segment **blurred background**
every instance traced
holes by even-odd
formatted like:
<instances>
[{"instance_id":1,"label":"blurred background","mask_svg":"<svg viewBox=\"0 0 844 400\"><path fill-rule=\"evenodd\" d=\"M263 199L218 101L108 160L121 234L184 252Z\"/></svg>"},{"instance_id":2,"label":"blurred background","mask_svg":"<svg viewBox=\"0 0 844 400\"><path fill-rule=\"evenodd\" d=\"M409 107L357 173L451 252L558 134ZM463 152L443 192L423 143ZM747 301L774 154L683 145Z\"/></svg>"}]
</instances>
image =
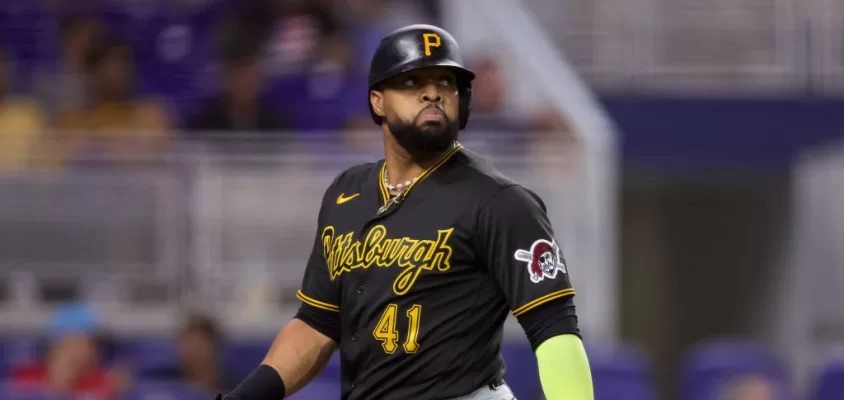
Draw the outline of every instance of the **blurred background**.
<instances>
[{"instance_id":1,"label":"blurred background","mask_svg":"<svg viewBox=\"0 0 844 400\"><path fill-rule=\"evenodd\" d=\"M237 383L260 362L276 332L300 306L295 297L315 231L318 200L335 175L348 166L382 158L381 135L367 113L366 78L369 60L382 35L409 23L436 23L453 32L476 74L473 116L460 141L543 197L569 263L598 400L839 400L844 399L844 36L844 2L832 0L238 0L7 0L0 2L0 377L0 399L207 399ZM511 317L506 326L507 381L521 400L542 399L535 361L521 329ZM293 399L339 399L339 365L335 358L323 374Z\"/></svg>"}]
</instances>

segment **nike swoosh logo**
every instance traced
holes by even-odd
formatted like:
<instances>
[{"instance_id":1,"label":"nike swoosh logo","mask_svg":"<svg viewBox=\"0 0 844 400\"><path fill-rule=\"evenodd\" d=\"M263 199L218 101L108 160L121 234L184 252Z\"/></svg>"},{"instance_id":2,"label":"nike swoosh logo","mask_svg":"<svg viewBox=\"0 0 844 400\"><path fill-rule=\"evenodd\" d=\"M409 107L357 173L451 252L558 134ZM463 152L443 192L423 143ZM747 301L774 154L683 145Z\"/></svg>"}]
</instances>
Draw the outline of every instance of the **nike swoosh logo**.
<instances>
[{"instance_id":1,"label":"nike swoosh logo","mask_svg":"<svg viewBox=\"0 0 844 400\"><path fill-rule=\"evenodd\" d=\"M357 193L347 197L344 197L345 193L341 193L339 197L337 199L335 203L339 205L349 201L359 196L359 193Z\"/></svg>"}]
</instances>

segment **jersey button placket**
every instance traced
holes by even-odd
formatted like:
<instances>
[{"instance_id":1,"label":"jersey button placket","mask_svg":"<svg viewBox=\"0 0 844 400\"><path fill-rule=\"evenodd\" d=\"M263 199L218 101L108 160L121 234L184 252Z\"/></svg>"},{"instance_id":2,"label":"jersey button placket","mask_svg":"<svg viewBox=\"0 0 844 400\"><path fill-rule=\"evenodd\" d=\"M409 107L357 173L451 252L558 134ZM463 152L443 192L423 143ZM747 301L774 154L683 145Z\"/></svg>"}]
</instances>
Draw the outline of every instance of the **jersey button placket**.
<instances>
[{"instance_id":1,"label":"jersey button placket","mask_svg":"<svg viewBox=\"0 0 844 400\"><path fill-rule=\"evenodd\" d=\"M364 292L364 288L362 285L358 285L356 288L356 292L360 295ZM353 342L357 340L357 336L354 334L352 334L350 338Z\"/></svg>"}]
</instances>

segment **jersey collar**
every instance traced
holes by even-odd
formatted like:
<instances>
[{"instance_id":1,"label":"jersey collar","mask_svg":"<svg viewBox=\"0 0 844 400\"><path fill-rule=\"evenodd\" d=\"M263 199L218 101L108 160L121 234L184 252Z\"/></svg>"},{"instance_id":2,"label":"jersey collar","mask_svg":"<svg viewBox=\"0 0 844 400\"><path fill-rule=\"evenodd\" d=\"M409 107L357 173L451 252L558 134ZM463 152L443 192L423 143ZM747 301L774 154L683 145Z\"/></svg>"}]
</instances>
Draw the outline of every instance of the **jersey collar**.
<instances>
[{"instance_id":1,"label":"jersey collar","mask_svg":"<svg viewBox=\"0 0 844 400\"><path fill-rule=\"evenodd\" d=\"M455 146L445 154L442 158L427 169L400 195L402 198L406 198L411 190L418 184L437 170L462 149L464 148L459 142L455 142ZM386 167L386 162L383 162L378 177L378 183L382 200L381 204L385 205L391 198L389 191L384 183L384 179Z\"/></svg>"}]
</instances>

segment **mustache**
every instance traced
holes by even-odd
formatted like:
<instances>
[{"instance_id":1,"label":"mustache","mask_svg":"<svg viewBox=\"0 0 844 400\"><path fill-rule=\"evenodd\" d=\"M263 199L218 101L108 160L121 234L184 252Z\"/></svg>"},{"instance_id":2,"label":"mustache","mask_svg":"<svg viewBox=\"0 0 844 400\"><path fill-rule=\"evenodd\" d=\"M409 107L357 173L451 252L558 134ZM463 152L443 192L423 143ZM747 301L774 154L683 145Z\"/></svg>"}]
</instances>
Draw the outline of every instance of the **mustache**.
<instances>
[{"instance_id":1,"label":"mustache","mask_svg":"<svg viewBox=\"0 0 844 400\"><path fill-rule=\"evenodd\" d=\"M418 118L424 113L429 110L434 109L435 109L441 113L447 120L449 118L445 112L445 111L441 105L434 104L430 104L432 105L427 106L418 112L416 118Z\"/></svg>"},{"instance_id":2,"label":"mustache","mask_svg":"<svg viewBox=\"0 0 844 400\"><path fill-rule=\"evenodd\" d=\"M420 114L431 109L435 109L443 113L444 113L444 110L442 106L440 105L434 104L430 104L432 105L427 106L421 110L420 111L418 114Z\"/></svg>"}]
</instances>

